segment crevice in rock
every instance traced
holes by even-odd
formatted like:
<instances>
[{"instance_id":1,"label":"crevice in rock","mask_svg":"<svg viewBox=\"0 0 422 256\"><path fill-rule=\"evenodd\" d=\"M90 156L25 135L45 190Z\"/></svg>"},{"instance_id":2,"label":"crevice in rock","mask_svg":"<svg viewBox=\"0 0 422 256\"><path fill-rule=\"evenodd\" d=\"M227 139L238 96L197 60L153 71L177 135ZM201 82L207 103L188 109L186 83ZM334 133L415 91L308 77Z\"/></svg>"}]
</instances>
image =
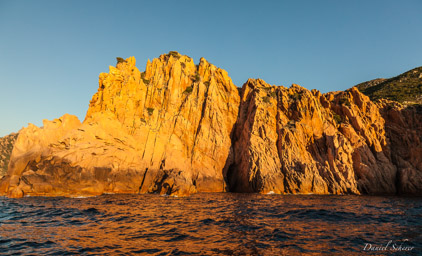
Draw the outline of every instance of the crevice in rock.
<instances>
[{"instance_id":1,"label":"crevice in rock","mask_svg":"<svg viewBox=\"0 0 422 256\"><path fill-rule=\"evenodd\" d=\"M206 108L207 107L208 97L208 93L209 87L207 87L204 97L204 101L202 105L201 115L195 135L191 152L191 157L192 155L193 156L195 147L197 143L197 137L199 132L200 132L202 125L202 121L204 117ZM191 161L193 161L193 157L191 159Z\"/></svg>"},{"instance_id":2,"label":"crevice in rock","mask_svg":"<svg viewBox=\"0 0 422 256\"><path fill-rule=\"evenodd\" d=\"M241 108L242 102L240 101L238 105L238 109L237 114L236 121L233 125L232 129L230 133L230 148L229 153L227 157L226 162L223 169L223 178L226 184L229 193L230 192L234 192L236 185L237 181L233 180L234 176L233 175L237 172L235 163L236 159L235 144L238 139L236 135L236 131L241 114ZM242 95L242 88L237 87L236 91L240 98Z\"/></svg>"},{"instance_id":3,"label":"crevice in rock","mask_svg":"<svg viewBox=\"0 0 422 256\"><path fill-rule=\"evenodd\" d=\"M145 179L148 171L148 168L146 168L143 175L142 181L140 187L139 185L138 193L141 193L142 188L144 184Z\"/></svg>"},{"instance_id":4,"label":"crevice in rock","mask_svg":"<svg viewBox=\"0 0 422 256\"><path fill-rule=\"evenodd\" d=\"M237 172L236 167L237 166L233 163L229 165L227 172L227 181L229 192L236 192L237 182L237 180L235 174Z\"/></svg>"}]
</instances>

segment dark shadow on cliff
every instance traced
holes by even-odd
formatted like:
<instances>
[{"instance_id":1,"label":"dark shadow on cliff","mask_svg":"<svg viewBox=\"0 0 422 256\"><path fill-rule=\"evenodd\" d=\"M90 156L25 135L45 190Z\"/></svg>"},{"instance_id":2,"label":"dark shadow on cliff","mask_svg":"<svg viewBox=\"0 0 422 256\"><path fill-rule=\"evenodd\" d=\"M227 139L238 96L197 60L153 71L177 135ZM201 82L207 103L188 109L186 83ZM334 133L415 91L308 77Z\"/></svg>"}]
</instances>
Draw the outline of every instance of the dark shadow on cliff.
<instances>
[{"instance_id":1,"label":"dark shadow on cliff","mask_svg":"<svg viewBox=\"0 0 422 256\"><path fill-rule=\"evenodd\" d=\"M235 160L234 143L236 142L238 138L237 138L235 133L239 118L241 113L240 112L240 103L239 105L239 109L235 124L233 126L231 131L230 132L230 137L231 143L230 150L228 155L222 172L224 181L226 185L225 187L225 191L230 192L236 192L235 189L236 185L236 181L234 177L235 173L236 173ZM238 93L241 98L242 96L242 88L238 87L237 88L237 93Z\"/></svg>"},{"instance_id":2,"label":"dark shadow on cliff","mask_svg":"<svg viewBox=\"0 0 422 256\"><path fill-rule=\"evenodd\" d=\"M400 108L397 103L389 102L380 109L381 114L386 121L385 126L386 135L388 139L388 143L391 150L390 159L393 164L397 167L397 174L396 181L397 191L399 195L422 195L422 105L416 105Z\"/></svg>"}]
</instances>

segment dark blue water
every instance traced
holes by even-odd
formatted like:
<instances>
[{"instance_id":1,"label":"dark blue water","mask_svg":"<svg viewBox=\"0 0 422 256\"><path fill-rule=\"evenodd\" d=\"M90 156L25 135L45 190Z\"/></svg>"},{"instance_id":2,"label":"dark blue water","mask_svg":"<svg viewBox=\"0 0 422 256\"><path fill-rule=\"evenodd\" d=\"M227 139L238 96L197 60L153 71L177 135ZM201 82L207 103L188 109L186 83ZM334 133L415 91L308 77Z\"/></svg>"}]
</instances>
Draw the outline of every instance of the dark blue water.
<instances>
[{"instance_id":1,"label":"dark blue water","mask_svg":"<svg viewBox=\"0 0 422 256\"><path fill-rule=\"evenodd\" d=\"M220 193L198 194L185 198L166 197L157 195L106 195L88 198L57 198L29 197L21 199L11 199L0 197L0 254L7 255L136 255L141 254L164 255L361 255L422 255L422 198L412 197L323 196L309 195L292 196ZM364 247L385 247L390 240L390 245L379 251L365 251ZM399 245L407 249L415 247L409 251L396 250Z\"/></svg>"}]
</instances>

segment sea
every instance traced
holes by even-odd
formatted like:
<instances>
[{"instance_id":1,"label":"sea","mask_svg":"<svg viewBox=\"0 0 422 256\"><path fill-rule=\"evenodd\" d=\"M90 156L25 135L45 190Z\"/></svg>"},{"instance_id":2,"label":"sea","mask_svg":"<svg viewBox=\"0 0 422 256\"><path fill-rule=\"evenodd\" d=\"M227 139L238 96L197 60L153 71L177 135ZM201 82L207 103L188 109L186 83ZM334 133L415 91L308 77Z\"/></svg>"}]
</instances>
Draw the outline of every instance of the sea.
<instances>
[{"instance_id":1,"label":"sea","mask_svg":"<svg viewBox=\"0 0 422 256\"><path fill-rule=\"evenodd\" d=\"M331 195L273 195L233 193L199 193L186 197L175 197L152 194L113 194L82 198L46 197L27 197L19 199L0 198L0 255L422 255L422 197Z\"/></svg>"}]
</instances>

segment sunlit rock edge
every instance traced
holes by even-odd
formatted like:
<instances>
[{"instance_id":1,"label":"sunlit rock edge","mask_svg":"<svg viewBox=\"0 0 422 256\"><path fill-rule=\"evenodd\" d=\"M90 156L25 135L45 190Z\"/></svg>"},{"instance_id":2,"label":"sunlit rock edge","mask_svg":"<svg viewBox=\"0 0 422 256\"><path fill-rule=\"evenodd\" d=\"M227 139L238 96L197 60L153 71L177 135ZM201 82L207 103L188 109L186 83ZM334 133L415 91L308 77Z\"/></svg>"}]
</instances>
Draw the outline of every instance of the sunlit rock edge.
<instances>
[{"instance_id":1,"label":"sunlit rock edge","mask_svg":"<svg viewBox=\"0 0 422 256\"><path fill-rule=\"evenodd\" d=\"M270 85L259 79L249 79L240 90L233 83L227 73L202 58L197 66L192 59L174 51L148 62L144 73L137 70L135 58L120 59L116 67L110 66L109 73L100 73L98 92L92 96L85 120L81 123L77 117L67 114L53 121L44 120L42 128L31 124L20 131L11 155L7 173L0 181L0 194L15 198L27 195L58 196L75 196L98 195L105 193L155 193L183 196L198 192L252 192L286 194L422 194L422 133L421 114L416 107L407 107L395 102L382 100L375 103L356 89L322 94L316 90L311 91L294 84L290 88Z\"/></svg>"}]
</instances>

